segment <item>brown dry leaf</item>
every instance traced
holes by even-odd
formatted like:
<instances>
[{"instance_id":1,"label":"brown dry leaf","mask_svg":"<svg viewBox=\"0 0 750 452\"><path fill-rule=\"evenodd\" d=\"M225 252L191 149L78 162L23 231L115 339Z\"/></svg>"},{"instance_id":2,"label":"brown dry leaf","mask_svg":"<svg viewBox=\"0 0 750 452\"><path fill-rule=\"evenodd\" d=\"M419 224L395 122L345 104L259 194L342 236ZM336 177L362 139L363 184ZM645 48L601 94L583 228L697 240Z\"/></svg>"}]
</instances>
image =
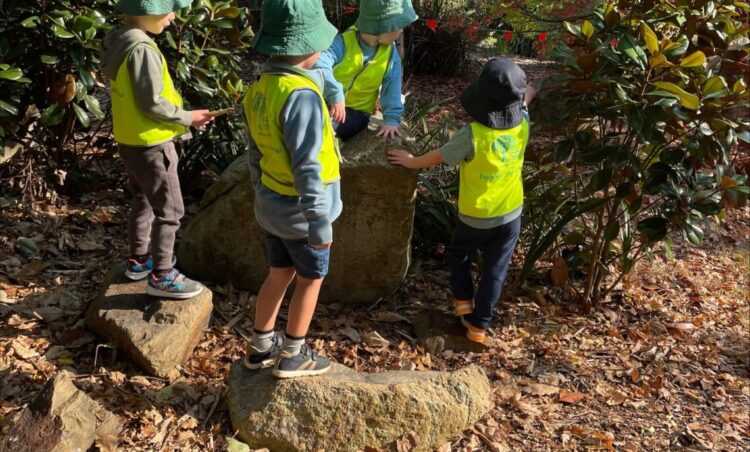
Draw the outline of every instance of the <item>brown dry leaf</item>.
<instances>
[{"instance_id":1,"label":"brown dry leaf","mask_svg":"<svg viewBox=\"0 0 750 452\"><path fill-rule=\"evenodd\" d=\"M39 356L39 353L24 344L18 340L13 340L12 347L15 353L19 358L28 360L29 359Z\"/></svg>"},{"instance_id":2,"label":"brown dry leaf","mask_svg":"<svg viewBox=\"0 0 750 452\"><path fill-rule=\"evenodd\" d=\"M374 347L386 347L391 343L387 339L383 338L377 331L373 330L371 331L366 331L363 335L364 342L368 345Z\"/></svg>"},{"instance_id":3,"label":"brown dry leaf","mask_svg":"<svg viewBox=\"0 0 750 452\"><path fill-rule=\"evenodd\" d=\"M116 435L102 435L97 438L95 443L101 452L118 452L119 439Z\"/></svg>"},{"instance_id":4,"label":"brown dry leaf","mask_svg":"<svg viewBox=\"0 0 750 452\"><path fill-rule=\"evenodd\" d=\"M556 287L560 287L564 286L568 279L568 274L569 272L566 260L561 256L557 256L554 262L550 273L551 279L553 283Z\"/></svg>"},{"instance_id":5,"label":"brown dry leaf","mask_svg":"<svg viewBox=\"0 0 750 452\"><path fill-rule=\"evenodd\" d=\"M402 322L411 323L407 318L402 315L394 312L378 312L375 316L376 320L381 322L392 323Z\"/></svg>"},{"instance_id":6,"label":"brown dry leaf","mask_svg":"<svg viewBox=\"0 0 750 452\"><path fill-rule=\"evenodd\" d=\"M606 403L611 406L624 404L623 403L628 400L628 395L616 390L610 393Z\"/></svg>"},{"instance_id":7,"label":"brown dry leaf","mask_svg":"<svg viewBox=\"0 0 750 452\"><path fill-rule=\"evenodd\" d=\"M408 432L400 438L396 440L396 448L398 452L410 452L416 449L419 443L419 438L415 432Z\"/></svg>"},{"instance_id":8,"label":"brown dry leaf","mask_svg":"<svg viewBox=\"0 0 750 452\"><path fill-rule=\"evenodd\" d=\"M686 322L679 322L677 323L667 323L663 325L669 330L677 332L683 334L689 334L693 332L697 327L692 323Z\"/></svg>"},{"instance_id":9,"label":"brown dry leaf","mask_svg":"<svg viewBox=\"0 0 750 452\"><path fill-rule=\"evenodd\" d=\"M101 243L90 240L80 240L77 244L78 248L83 251L88 251L103 250L107 249Z\"/></svg>"},{"instance_id":10,"label":"brown dry leaf","mask_svg":"<svg viewBox=\"0 0 750 452\"><path fill-rule=\"evenodd\" d=\"M559 401L563 403L574 404L586 397L586 394L576 391L573 392L562 390L559 395Z\"/></svg>"},{"instance_id":11,"label":"brown dry leaf","mask_svg":"<svg viewBox=\"0 0 750 452\"><path fill-rule=\"evenodd\" d=\"M529 417L533 417L538 415L542 412L539 409L532 405L521 400L521 396L519 392L513 396L513 397L509 399L510 404L521 412L525 415Z\"/></svg>"},{"instance_id":12,"label":"brown dry leaf","mask_svg":"<svg viewBox=\"0 0 750 452\"><path fill-rule=\"evenodd\" d=\"M560 388L554 386L538 383L534 383L524 387L522 390L527 393L538 396L542 396L556 394L560 392Z\"/></svg>"}]
</instances>

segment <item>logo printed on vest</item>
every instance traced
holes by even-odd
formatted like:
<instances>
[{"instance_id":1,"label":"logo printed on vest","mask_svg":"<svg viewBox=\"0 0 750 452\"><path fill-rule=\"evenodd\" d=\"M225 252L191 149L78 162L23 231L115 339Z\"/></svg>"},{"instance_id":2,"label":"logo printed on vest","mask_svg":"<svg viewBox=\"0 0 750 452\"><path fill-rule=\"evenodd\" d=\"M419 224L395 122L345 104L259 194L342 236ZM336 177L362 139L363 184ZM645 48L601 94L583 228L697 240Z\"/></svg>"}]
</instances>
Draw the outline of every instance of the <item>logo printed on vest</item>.
<instances>
[{"instance_id":1,"label":"logo printed on vest","mask_svg":"<svg viewBox=\"0 0 750 452\"><path fill-rule=\"evenodd\" d=\"M515 137L511 136L504 135L499 137L492 143L491 148L492 152L496 154L500 155L502 161L507 163L508 159L508 151L511 150L511 152L516 151L510 156L510 160L514 160L517 159L522 151L522 149L516 146L516 141Z\"/></svg>"}]
</instances>

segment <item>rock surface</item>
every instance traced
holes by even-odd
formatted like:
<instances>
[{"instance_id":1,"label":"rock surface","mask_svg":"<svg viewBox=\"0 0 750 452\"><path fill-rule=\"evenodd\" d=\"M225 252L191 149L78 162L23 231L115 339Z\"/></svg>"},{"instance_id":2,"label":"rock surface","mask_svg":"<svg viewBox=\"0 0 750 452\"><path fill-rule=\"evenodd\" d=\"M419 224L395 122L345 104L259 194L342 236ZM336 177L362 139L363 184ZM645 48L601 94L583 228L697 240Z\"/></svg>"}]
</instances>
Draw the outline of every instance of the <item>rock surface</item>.
<instances>
[{"instance_id":1,"label":"rock surface","mask_svg":"<svg viewBox=\"0 0 750 452\"><path fill-rule=\"evenodd\" d=\"M145 294L146 280L134 282L124 278L124 266L117 266L107 278L104 291L91 305L86 314L87 325L113 342L142 368L153 375L172 380L180 374L176 367L187 360L207 328L213 307L211 291L206 287L198 296L185 300L171 300L154 298Z\"/></svg>"},{"instance_id":2,"label":"rock surface","mask_svg":"<svg viewBox=\"0 0 750 452\"><path fill-rule=\"evenodd\" d=\"M344 160L341 167L342 182L343 214L334 224L334 241L331 254L330 272L322 288L321 299L346 303L370 303L395 291L401 284L409 265L417 180L417 172L394 167L387 162L386 151L396 147L410 147L414 141L399 142L377 138L371 129L347 141L341 151ZM231 283L234 287L257 292L267 273L263 232L254 219L253 207L254 191L250 179L246 156L242 156L229 167L221 178L207 193L201 203L201 210L182 233L178 259L186 273L192 277L221 284Z\"/></svg>"},{"instance_id":3,"label":"rock surface","mask_svg":"<svg viewBox=\"0 0 750 452\"><path fill-rule=\"evenodd\" d=\"M0 451L43 451L66 452L88 450L96 439L103 436L117 436L121 429L121 420L76 388L67 374L61 372L53 379L48 381L39 394L21 413L7 437L0 442Z\"/></svg>"},{"instance_id":4,"label":"rock surface","mask_svg":"<svg viewBox=\"0 0 750 452\"><path fill-rule=\"evenodd\" d=\"M427 350L434 355L446 350L466 352L482 352L486 350L488 346L470 340L466 338L466 331L456 316L451 313L447 313L434 309L425 309L417 314L414 320L414 326L417 339L424 344Z\"/></svg>"},{"instance_id":5,"label":"rock surface","mask_svg":"<svg viewBox=\"0 0 750 452\"><path fill-rule=\"evenodd\" d=\"M267 448L274 451L349 451L388 445L408 432L415 432L420 441L419 450L430 450L472 425L490 410L490 384L484 370L476 365L453 372L421 372L399 371L370 374L359 373L336 363L330 372L322 376L280 381L273 378L269 370L249 371L237 360L230 370L228 404L233 426L239 437L252 448Z\"/></svg>"}]
</instances>

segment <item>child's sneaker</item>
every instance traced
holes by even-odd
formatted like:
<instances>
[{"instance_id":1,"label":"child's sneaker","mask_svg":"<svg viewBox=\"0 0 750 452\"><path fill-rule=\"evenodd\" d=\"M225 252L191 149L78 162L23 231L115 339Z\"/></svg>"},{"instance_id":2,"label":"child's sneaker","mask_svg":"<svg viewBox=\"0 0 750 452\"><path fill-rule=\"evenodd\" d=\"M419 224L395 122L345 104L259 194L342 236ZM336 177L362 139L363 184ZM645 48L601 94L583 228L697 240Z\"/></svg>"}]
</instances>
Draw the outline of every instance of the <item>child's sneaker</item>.
<instances>
[{"instance_id":1,"label":"child's sneaker","mask_svg":"<svg viewBox=\"0 0 750 452\"><path fill-rule=\"evenodd\" d=\"M149 275L153 269L153 260L150 254L147 259L143 261L139 260L136 258L129 258L126 263L126 267L125 276L133 281L141 280ZM173 254L172 259L172 266L176 265L176 258Z\"/></svg>"},{"instance_id":2,"label":"child's sneaker","mask_svg":"<svg viewBox=\"0 0 750 452\"><path fill-rule=\"evenodd\" d=\"M203 285L198 282L187 278L174 268L158 277L153 273L149 275L146 292L149 295L157 297L179 299L185 299L193 297L201 293L203 289Z\"/></svg>"},{"instance_id":3,"label":"child's sneaker","mask_svg":"<svg viewBox=\"0 0 750 452\"><path fill-rule=\"evenodd\" d=\"M273 342L271 348L265 352L260 351L251 345L248 345L248 349L243 361L244 366L249 369L255 370L269 367L273 365L283 346L283 335L274 332Z\"/></svg>"},{"instance_id":4,"label":"child's sneaker","mask_svg":"<svg viewBox=\"0 0 750 452\"><path fill-rule=\"evenodd\" d=\"M320 375L325 373L330 370L331 364L329 360L317 354L308 345L303 344L300 350L300 353L295 356L283 350L279 353L277 362L272 372L273 376L281 379L285 379L299 377Z\"/></svg>"},{"instance_id":5,"label":"child's sneaker","mask_svg":"<svg viewBox=\"0 0 750 452\"><path fill-rule=\"evenodd\" d=\"M473 300L454 300L455 315L459 317L469 314L473 312Z\"/></svg>"},{"instance_id":6,"label":"child's sneaker","mask_svg":"<svg viewBox=\"0 0 750 452\"><path fill-rule=\"evenodd\" d=\"M486 330L481 328L476 327L471 324L461 315L460 319L463 326L467 329L466 336L468 340L479 343L485 344L486 338Z\"/></svg>"}]
</instances>

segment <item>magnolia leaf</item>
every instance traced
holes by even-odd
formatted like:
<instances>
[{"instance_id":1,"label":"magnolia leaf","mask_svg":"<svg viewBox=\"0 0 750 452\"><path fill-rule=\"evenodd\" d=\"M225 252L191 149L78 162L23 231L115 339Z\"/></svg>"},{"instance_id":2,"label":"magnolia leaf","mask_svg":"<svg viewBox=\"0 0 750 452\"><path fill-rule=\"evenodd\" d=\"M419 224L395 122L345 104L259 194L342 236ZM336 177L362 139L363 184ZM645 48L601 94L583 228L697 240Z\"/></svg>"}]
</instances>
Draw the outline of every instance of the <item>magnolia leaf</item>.
<instances>
[{"instance_id":1,"label":"magnolia leaf","mask_svg":"<svg viewBox=\"0 0 750 452\"><path fill-rule=\"evenodd\" d=\"M747 87L746 83L743 78L740 78L734 83L733 88L733 93L737 95L744 93Z\"/></svg>"},{"instance_id":2,"label":"magnolia leaf","mask_svg":"<svg viewBox=\"0 0 750 452\"><path fill-rule=\"evenodd\" d=\"M650 57L650 67L653 68L674 67L674 64L668 61L664 55L659 53Z\"/></svg>"},{"instance_id":3,"label":"magnolia leaf","mask_svg":"<svg viewBox=\"0 0 750 452\"><path fill-rule=\"evenodd\" d=\"M593 26L591 22L587 20L585 20L581 26L580 30L582 34L588 38L592 37L595 31Z\"/></svg>"},{"instance_id":4,"label":"magnolia leaf","mask_svg":"<svg viewBox=\"0 0 750 452\"><path fill-rule=\"evenodd\" d=\"M623 53L632 61L637 64L640 69L645 69L645 65L649 62L647 56L641 47L636 42L632 36L625 34L618 42L617 49Z\"/></svg>"},{"instance_id":5,"label":"magnolia leaf","mask_svg":"<svg viewBox=\"0 0 750 452\"><path fill-rule=\"evenodd\" d=\"M559 401L563 403L570 404L574 404L585 398L586 394L577 391L573 392L562 390L559 395Z\"/></svg>"},{"instance_id":6,"label":"magnolia leaf","mask_svg":"<svg viewBox=\"0 0 750 452\"><path fill-rule=\"evenodd\" d=\"M701 51L697 51L681 59L680 66L684 68L697 67L702 67L706 61L706 55Z\"/></svg>"},{"instance_id":7,"label":"magnolia leaf","mask_svg":"<svg viewBox=\"0 0 750 452\"><path fill-rule=\"evenodd\" d=\"M653 55L659 50L659 41L655 33L646 23L642 21L641 24L641 31L643 39L645 40L648 51Z\"/></svg>"},{"instance_id":8,"label":"magnolia leaf","mask_svg":"<svg viewBox=\"0 0 750 452\"><path fill-rule=\"evenodd\" d=\"M75 103L71 103L74 112L76 117L81 125L85 128L89 127L91 122L89 116L84 109Z\"/></svg>"},{"instance_id":9,"label":"magnolia leaf","mask_svg":"<svg viewBox=\"0 0 750 452\"><path fill-rule=\"evenodd\" d=\"M581 30L579 26L570 23L564 20L563 25L567 32L575 36L581 36Z\"/></svg>"},{"instance_id":10,"label":"magnolia leaf","mask_svg":"<svg viewBox=\"0 0 750 452\"><path fill-rule=\"evenodd\" d=\"M558 394L560 392L560 388L553 386L545 384L537 383L533 383L522 388L522 391L529 394L539 396Z\"/></svg>"},{"instance_id":11,"label":"magnolia leaf","mask_svg":"<svg viewBox=\"0 0 750 452\"><path fill-rule=\"evenodd\" d=\"M709 98L724 97L729 91L727 84L725 80L722 76L717 75L709 78L705 82L702 87L702 91L704 98Z\"/></svg>"},{"instance_id":12,"label":"magnolia leaf","mask_svg":"<svg viewBox=\"0 0 750 452\"><path fill-rule=\"evenodd\" d=\"M688 109L695 110L699 109L700 105L700 101L698 97L693 94L689 93L683 89L672 83L668 82L653 82L656 86L663 90L671 93L677 95L682 106Z\"/></svg>"}]
</instances>

